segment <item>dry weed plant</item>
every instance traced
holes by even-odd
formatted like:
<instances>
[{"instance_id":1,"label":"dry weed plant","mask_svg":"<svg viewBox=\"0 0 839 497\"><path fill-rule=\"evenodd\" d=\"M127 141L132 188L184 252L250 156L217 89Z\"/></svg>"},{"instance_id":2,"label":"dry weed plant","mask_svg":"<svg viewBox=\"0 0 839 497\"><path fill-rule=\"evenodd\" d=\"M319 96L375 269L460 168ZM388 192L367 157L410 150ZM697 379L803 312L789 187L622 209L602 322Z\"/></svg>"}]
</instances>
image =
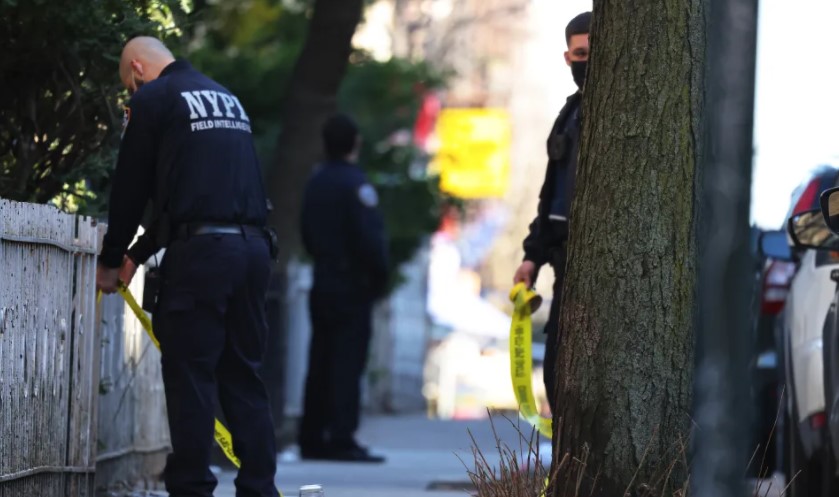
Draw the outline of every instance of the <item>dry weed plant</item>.
<instances>
[{"instance_id":1,"label":"dry weed plant","mask_svg":"<svg viewBox=\"0 0 839 497\"><path fill-rule=\"evenodd\" d=\"M512 447L501 439L496 429L494 418L490 412L490 421L494 437L498 460L494 461L478 445L470 430L474 463L472 470L464 463L474 488L472 497L552 497L560 486L558 495L565 497L592 497L599 473L588 468L589 447L583 446L575 457L567 453L555 465L552 471L542 463L538 432L531 427L527 433L517 423L503 416L515 429L518 435L518 447ZM663 459L671 461L652 472L649 481L636 481L647 461L647 450L643 455L634 477L627 484L623 497L690 497L690 464L688 458L688 441L679 436ZM746 471L760 457L759 477L751 493L752 497L786 496L789 485L778 492L768 474L766 463L769 445L768 441L753 452ZM781 410L780 406L768 439L774 438ZM687 475L682 484L672 480L674 473ZM653 433L647 447L651 447L657 433Z\"/></svg>"},{"instance_id":2,"label":"dry weed plant","mask_svg":"<svg viewBox=\"0 0 839 497\"><path fill-rule=\"evenodd\" d=\"M515 448L502 441L497 432L494 419L490 413L490 421L495 441L495 445L499 458L498 463L491 462L478 445L473 434L469 430L469 435L472 441L472 453L474 460L474 468L470 470L464 461L470 479L475 489L472 495L478 497L539 497L544 495L548 478L548 469L541 463L539 437L535 428L531 429L529 436L525 434L519 425L506 418L515 429L519 436L519 446Z\"/></svg>"}]
</instances>

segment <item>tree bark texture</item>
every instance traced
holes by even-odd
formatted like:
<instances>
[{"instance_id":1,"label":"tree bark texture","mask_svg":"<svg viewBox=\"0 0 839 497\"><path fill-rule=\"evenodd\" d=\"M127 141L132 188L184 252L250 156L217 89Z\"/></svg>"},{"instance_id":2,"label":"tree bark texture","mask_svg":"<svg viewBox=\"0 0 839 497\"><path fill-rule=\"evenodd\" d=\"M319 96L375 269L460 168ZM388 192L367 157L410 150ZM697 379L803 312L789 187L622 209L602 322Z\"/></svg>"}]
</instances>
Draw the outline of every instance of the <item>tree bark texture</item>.
<instances>
[{"instance_id":1,"label":"tree bark texture","mask_svg":"<svg viewBox=\"0 0 839 497\"><path fill-rule=\"evenodd\" d=\"M583 105L582 136L561 316L555 434L555 462L568 453L576 458L588 453L585 472L597 480L589 480L583 495L607 496L644 495L648 487L656 495L670 495L683 484L687 474L684 459L690 427L689 410L692 390L694 302L696 298L695 181L701 148L701 119L705 21L700 0L667 0L652 3L639 0L595 0L591 55ZM555 497L575 495L561 484L552 491Z\"/></svg>"}]
</instances>

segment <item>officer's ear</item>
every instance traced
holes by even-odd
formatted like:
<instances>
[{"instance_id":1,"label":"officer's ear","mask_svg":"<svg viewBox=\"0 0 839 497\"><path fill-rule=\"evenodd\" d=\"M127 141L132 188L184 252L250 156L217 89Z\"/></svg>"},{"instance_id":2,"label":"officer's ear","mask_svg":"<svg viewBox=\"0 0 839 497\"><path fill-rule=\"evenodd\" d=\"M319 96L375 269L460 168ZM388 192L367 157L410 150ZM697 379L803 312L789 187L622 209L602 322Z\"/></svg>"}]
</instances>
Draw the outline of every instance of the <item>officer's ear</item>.
<instances>
[{"instance_id":1,"label":"officer's ear","mask_svg":"<svg viewBox=\"0 0 839 497\"><path fill-rule=\"evenodd\" d=\"M132 59L129 64L133 72L137 73L137 74L141 79L144 71L142 63L138 60L136 59Z\"/></svg>"},{"instance_id":2,"label":"officer's ear","mask_svg":"<svg viewBox=\"0 0 839 497\"><path fill-rule=\"evenodd\" d=\"M129 63L128 73L125 80L123 82L130 95L133 95L145 82L143 75L144 72L142 63L136 59L132 59Z\"/></svg>"},{"instance_id":3,"label":"officer's ear","mask_svg":"<svg viewBox=\"0 0 839 497\"><path fill-rule=\"evenodd\" d=\"M135 81L139 80L141 86L145 82L144 73L144 68L143 63L136 59L131 59L130 65L132 73L132 77Z\"/></svg>"}]
</instances>

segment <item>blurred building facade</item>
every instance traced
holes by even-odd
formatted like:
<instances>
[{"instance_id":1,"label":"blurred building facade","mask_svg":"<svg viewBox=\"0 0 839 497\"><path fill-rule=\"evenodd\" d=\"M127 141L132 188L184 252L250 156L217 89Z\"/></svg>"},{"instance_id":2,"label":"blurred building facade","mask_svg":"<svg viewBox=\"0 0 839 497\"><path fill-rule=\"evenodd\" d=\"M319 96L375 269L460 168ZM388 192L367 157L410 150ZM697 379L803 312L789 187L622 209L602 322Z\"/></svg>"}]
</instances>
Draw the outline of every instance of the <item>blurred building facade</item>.
<instances>
[{"instance_id":1,"label":"blurred building facade","mask_svg":"<svg viewBox=\"0 0 839 497\"><path fill-rule=\"evenodd\" d=\"M482 291L504 308L512 274L522 256L521 242L536 211L537 200L546 162L546 141L548 132L566 97L576 90L563 57L565 48L564 27L576 14L591 8L590 0L422 0L379 0L370 7L357 35L356 44L379 57L397 56L426 61L454 73L449 88L441 97L443 108L462 107L503 109L508 113L512 130L509 175L503 197L469 200L464 224L478 222L489 213L504 218L491 240L482 240L490 246L482 248L483 258L474 265L481 277ZM550 293L550 270L544 272L538 289L543 293Z\"/></svg>"}]
</instances>

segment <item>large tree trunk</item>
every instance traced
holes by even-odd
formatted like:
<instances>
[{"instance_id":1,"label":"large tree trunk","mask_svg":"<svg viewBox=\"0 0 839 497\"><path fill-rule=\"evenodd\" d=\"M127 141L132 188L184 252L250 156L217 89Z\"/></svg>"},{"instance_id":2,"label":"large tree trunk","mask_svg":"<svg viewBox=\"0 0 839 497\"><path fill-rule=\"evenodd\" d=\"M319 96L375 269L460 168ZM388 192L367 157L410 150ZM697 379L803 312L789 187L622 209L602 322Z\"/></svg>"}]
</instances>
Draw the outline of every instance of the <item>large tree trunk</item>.
<instances>
[{"instance_id":1,"label":"large tree trunk","mask_svg":"<svg viewBox=\"0 0 839 497\"><path fill-rule=\"evenodd\" d=\"M285 303L288 263L300 249L299 219L303 188L310 172L322 155L321 127L336 107L336 95L347 69L352 46L351 41L362 15L363 0L316 0L306 40L296 63L287 89L281 114L282 130L278 140L276 163L267 175L267 193L274 207L269 217L269 225L278 230L280 250L269 293L269 326L271 331L266 348L265 375L275 419L275 434L279 442L283 437L282 419L284 403L285 338L287 334Z\"/></svg>"},{"instance_id":2,"label":"large tree trunk","mask_svg":"<svg viewBox=\"0 0 839 497\"><path fill-rule=\"evenodd\" d=\"M583 129L561 321L561 340L558 361L558 403L554 411L561 420L555 438L557 461L567 452L576 457L588 452L587 473L598 476L592 492L596 496L622 496L645 485L659 489L673 462L681 463L690 428L689 410L692 390L694 304L696 297L695 182L701 149L701 119L705 21L701 0L671 0L655 3L633 0L595 0L591 58L583 108ZM685 482L686 467L677 463L669 475L668 490L652 495L670 495ZM570 495L559 485L553 495L560 497Z\"/></svg>"}]
</instances>

